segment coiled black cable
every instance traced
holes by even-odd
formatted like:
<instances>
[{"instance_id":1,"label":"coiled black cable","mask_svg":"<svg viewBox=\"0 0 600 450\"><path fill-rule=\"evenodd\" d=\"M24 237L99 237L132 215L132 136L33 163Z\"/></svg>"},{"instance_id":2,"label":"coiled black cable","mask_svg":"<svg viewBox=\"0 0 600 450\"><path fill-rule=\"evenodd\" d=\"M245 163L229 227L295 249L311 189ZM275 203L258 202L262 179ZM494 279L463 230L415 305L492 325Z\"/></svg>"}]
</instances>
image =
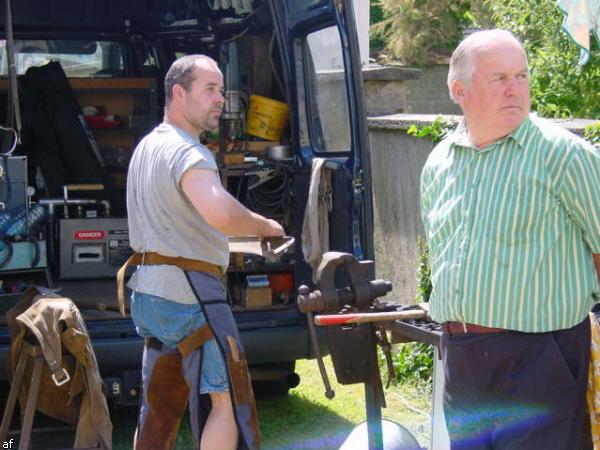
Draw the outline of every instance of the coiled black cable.
<instances>
[{"instance_id":1,"label":"coiled black cable","mask_svg":"<svg viewBox=\"0 0 600 450\"><path fill-rule=\"evenodd\" d=\"M14 252L13 246L11 241L9 240L3 240L7 250L7 253L5 257L0 262L0 269L2 269L8 265L12 260Z\"/></svg>"},{"instance_id":2,"label":"coiled black cable","mask_svg":"<svg viewBox=\"0 0 600 450\"><path fill-rule=\"evenodd\" d=\"M271 179L247 191L247 206L252 210L268 217L283 213L285 213L289 202L291 183L291 178L286 169L280 169Z\"/></svg>"}]
</instances>

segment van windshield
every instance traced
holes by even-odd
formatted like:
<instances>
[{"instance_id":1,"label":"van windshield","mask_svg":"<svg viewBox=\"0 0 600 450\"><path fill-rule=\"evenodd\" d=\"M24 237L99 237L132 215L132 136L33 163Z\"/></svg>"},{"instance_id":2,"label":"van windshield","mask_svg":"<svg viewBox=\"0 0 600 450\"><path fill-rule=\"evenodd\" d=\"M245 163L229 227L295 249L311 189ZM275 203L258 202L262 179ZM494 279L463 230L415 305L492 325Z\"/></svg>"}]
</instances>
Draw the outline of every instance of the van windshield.
<instances>
[{"instance_id":1,"label":"van windshield","mask_svg":"<svg viewBox=\"0 0 600 450\"><path fill-rule=\"evenodd\" d=\"M68 77L95 77L102 76L107 77L124 76L122 49L120 44L116 42L77 40L14 40L16 66L18 75L24 74L29 67L43 65L53 61L59 61ZM0 40L0 77L8 77L8 66L6 50L6 40Z\"/></svg>"}]
</instances>

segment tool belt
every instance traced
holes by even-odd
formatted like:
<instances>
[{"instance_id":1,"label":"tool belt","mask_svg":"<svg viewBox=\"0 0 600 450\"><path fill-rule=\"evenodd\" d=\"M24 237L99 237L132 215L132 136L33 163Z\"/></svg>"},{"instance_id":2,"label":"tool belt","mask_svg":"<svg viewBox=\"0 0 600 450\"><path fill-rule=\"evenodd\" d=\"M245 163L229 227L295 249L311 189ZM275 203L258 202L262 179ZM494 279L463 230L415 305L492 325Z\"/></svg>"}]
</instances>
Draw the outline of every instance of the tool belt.
<instances>
[{"instance_id":1,"label":"tool belt","mask_svg":"<svg viewBox=\"0 0 600 450\"><path fill-rule=\"evenodd\" d=\"M121 314L126 318L125 299L125 277L126 271L130 266L149 265L171 265L176 266L187 272L201 272L210 274L219 278L223 277L223 271L220 266L204 261L180 257L172 257L166 256L153 252L148 252L144 253L133 253L117 272L118 299L119 307Z\"/></svg>"}]
</instances>

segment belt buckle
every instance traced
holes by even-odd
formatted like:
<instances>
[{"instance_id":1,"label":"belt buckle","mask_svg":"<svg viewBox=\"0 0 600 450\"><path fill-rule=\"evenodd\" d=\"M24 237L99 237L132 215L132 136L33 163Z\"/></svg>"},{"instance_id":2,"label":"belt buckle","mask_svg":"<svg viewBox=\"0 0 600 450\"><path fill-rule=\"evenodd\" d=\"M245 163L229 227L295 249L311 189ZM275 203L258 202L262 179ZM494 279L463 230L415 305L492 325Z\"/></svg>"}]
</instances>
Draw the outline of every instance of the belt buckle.
<instances>
[{"instance_id":1,"label":"belt buckle","mask_svg":"<svg viewBox=\"0 0 600 450\"><path fill-rule=\"evenodd\" d=\"M70 380L70 376L66 369L62 368L61 371L53 373L51 377L53 381L57 387L61 386L69 382ZM65 377L61 380L59 380L57 374L62 375L60 376Z\"/></svg>"}]
</instances>

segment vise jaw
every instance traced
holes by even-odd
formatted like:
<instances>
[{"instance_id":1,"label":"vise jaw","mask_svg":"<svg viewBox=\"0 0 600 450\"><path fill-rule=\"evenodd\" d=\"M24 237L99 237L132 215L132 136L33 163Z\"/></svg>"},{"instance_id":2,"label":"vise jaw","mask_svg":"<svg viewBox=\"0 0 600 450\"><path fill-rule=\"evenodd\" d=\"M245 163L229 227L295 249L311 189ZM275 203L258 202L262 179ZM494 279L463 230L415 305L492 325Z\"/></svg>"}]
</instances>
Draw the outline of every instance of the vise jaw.
<instances>
[{"instance_id":1,"label":"vise jaw","mask_svg":"<svg viewBox=\"0 0 600 450\"><path fill-rule=\"evenodd\" d=\"M321 263L314 274L317 287L313 292L308 286L303 285L298 288L297 302L299 310L307 315L310 336L326 389L326 396L331 399L334 394L329 382L318 348L313 313L331 313L350 308L361 311L367 311L372 305L375 299L384 295L392 289L392 284L384 280L371 280L375 264L371 261L358 261L352 254L337 252L328 252L323 255ZM355 326L327 326L326 331L330 352L337 380L341 384L351 384L371 381L375 379L379 381L376 385L380 387L379 371L377 361L375 329L369 324L362 324ZM383 393L379 387L377 391L383 403Z\"/></svg>"},{"instance_id":2,"label":"vise jaw","mask_svg":"<svg viewBox=\"0 0 600 450\"><path fill-rule=\"evenodd\" d=\"M348 306L361 310L367 310L376 298L383 296L392 289L391 283L384 280L372 280L372 275L374 271L374 261L359 261L351 254L339 252L328 252L323 255L322 260L314 275L318 289L312 291L305 285L299 286L297 304L301 312L337 312Z\"/></svg>"}]
</instances>

